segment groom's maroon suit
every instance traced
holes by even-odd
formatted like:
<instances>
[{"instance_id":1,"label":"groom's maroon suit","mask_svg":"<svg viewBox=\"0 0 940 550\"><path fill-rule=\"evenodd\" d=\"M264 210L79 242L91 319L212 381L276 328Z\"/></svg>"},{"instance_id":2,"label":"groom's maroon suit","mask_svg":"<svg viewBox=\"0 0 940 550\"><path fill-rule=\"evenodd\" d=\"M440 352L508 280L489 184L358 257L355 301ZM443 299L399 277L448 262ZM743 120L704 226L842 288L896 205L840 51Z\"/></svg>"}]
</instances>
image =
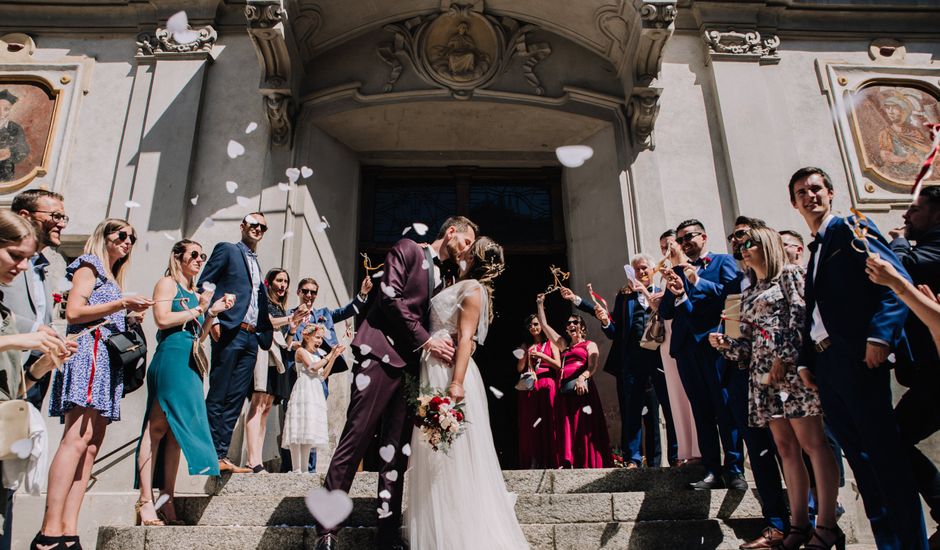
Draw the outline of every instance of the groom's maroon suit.
<instances>
[{"instance_id":1,"label":"groom's maroon suit","mask_svg":"<svg viewBox=\"0 0 940 550\"><path fill-rule=\"evenodd\" d=\"M360 390L354 380L344 430L333 456L325 481L328 490L340 489L348 493L358 467L364 456L380 423L379 446L394 445L395 458L381 467L378 480L378 492L388 490L392 497L388 500L390 516L379 520L377 542L398 540L401 523L402 492L407 459L400 450L411 439L412 423L408 421L404 390L404 373L418 375L420 358L419 348L429 339L429 302L434 286L434 267L424 249L410 239L401 239L386 256L381 290L375 303L360 326L352 345L357 360L352 370L353 376L363 373L369 377L369 384ZM389 481L385 475L393 470L398 472L396 481ZM360 348L365 345L372 349L363 355ZM371 361L368 367L361 366L367 359ZM389 288L394 290L394 296L390 296ZM321 535L332 531L320 530ZM381 361L387 355L387 362Z\"/></svg>"}]
</instances>

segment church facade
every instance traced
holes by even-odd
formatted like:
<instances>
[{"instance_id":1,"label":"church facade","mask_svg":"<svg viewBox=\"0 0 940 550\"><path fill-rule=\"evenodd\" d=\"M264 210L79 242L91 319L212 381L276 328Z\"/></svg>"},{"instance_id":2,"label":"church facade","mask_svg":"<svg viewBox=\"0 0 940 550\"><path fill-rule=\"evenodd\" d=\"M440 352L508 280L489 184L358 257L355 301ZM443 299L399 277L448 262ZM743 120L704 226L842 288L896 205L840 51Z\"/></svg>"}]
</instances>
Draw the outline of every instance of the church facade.
<instances>
[{"instance_id":1,"label":"church facade","mask_svg":"<svg viewBox=\"0 0 940 550\"><path fill-rule=\"evenodd\" d=\"M496 289L497 320L478 358L488 382L511 395L515 374L512 350L522 340L524 318L535 310L534 296L552 283L552 266L570 274L569 285L583 295L587 282L611 303L625 281L623 265L638 251L659 257L658 236L689 217L704 222L712 250L724 253L726 236L738 214L762 218L775 228L807 231L788 199L786 183L794 170L810 164L826 169L835 178L836 211L858 208L885 229L898 225L928 141L923 124L940 122L940 7L930 0L578 0L186 0L7 0L0 7L0 202L7 205L17 191L40 186L62 193L71 220L57 268L76 255L93 228L106 217L127 218L139 233L126 290L150 294L176 240L189 237L206 246L238 239L238 222L250 211L264 211L270 229L258 249L262 268L284 267L295 281L311 275L320 283L320 300L332 306L347 304L366 272L363 254L376 264L401 235L430 241L446 215L466 214L506 248L508 269ZM88 500L89 525L128 523L132 506L133 452L145 401L143 390L127 398L123 421L110 427ZM515 400L509 395L491 404L495 434L505 466L514 459ZM42 498L19 502L15 540L28 541L41 518ZM341 375L331 378L331 433L339 436L350 382ZM556 147L587 144L594 153L577 168L558 163ZM600 379L611 434L620 434L613 379ZM568 305L555 294L547 304L565 316ZM62 429L50 421L50 441L57 441ZM605 341L595 322L592 339ZM927 184L940 183L939 169Z\"/></svg>"}]
</instances>

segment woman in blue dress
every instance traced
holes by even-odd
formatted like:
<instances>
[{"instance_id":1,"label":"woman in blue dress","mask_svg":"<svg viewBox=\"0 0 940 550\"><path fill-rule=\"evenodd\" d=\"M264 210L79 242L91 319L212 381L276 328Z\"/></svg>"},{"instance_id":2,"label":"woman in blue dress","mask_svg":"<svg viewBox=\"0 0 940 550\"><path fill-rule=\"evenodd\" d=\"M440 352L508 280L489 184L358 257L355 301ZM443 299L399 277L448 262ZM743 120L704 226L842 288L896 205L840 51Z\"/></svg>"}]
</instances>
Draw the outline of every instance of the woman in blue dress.
<instances>
[{"instance_id":1,"label":"woman in blue dress","mask_svg":"<svg viewBox=\"0 0 940 550\"><path fill-rule=\"evenodd\" d=\"M67 334L78 343L78 351L55 373L50 398L50 416L59 416L64 424L63 436L50 467L46 506L41 532L31 546L38 549L39 539L70 537L70 541L54 547L72 548L81 546L77 539L79 513L94 462L109 423L120 419L120 401L123 391L121 370L113 381L105 341L113 334L124 330L130 313L143 313L153 304L149 298L124 292L123 283L133 247L137 239L134 229L128 222L118 219L107 219L98 225L85 245L84 253L66 268L66 277L72 284L66 306Z\"/></svg>"},{"instance_id":2,"label":"woman in blue dress","mask_svg":"<svg viewBox=\"0 0 940 550\"><path fill-rule=\"evenodd\" d=\"M172 504L181 449L186 458L190 475L219 475L218 461L212 442L203 393L202 374L193 356L195 339L203 340L209 332L205 329L215 316L234 305L234 296L225 296L209 306L214 290L202 289L201 295L196 288L196 278L207 258L198 242L183 239L173 246L165 276L158 281L154 290L154 320L159 329L157 336L158 345L147 373L147 416L144 421L137 451L137 474L134 487L140 489L140 497L135 507L137 524L151 525L180 524ZM153 490L156 486L167 499L159 511L154 507Z\"/></svg>"}]
</instances>

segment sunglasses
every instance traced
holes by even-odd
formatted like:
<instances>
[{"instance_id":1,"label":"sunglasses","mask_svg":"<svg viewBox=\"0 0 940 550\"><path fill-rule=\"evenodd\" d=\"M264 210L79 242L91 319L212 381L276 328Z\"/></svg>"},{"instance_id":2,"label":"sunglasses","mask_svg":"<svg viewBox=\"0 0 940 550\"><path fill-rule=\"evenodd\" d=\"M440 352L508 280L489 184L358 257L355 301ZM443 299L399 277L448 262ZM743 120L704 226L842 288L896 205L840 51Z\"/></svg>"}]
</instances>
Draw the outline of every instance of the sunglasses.
<instances>
[{"instance_id":1,"label":"sunglasses","mask_svg":"<svg viewBox=\"0 0 940 550\"><path fill-rule=\"evenodd\" d=\"M744 229L739 230L735 231L726 237L729 243L735 240L739 241L745 239L748 235L748 230Z\"/></svg>"},{"instance_id":2,"label":"sunglasses","mask_svg":"<svg viewBox=\"0 0 940 550\"><path fill-rule=\"evenodd\" d=\"M268 226L264 224L260 223L249 223L248 225L249 229L260 229L261 232L264 233L268 230Z\"/></svg>"},{"instance_id":3,"label":"sunglasses","mask_svg":"<svg viewBox=\"0 0 940 550\"><path fill-rule=\"evenodd\" d=\"M759 243L760 242L752 238L747 240L742 244L742 248L745 249L749 250L756 247Z\"/></svg>"},{"instance_id":4,"label":"sunglasses","mask_svg":"<svg viewBox=\"0 0 940 550\"><path fill-rule=\"evenodd\" d=\"M568 322L567 320L566 326L573 326L571 325L579 326L580 324L581 323L577 320L569 320Z\"/></svg>"},{"instance_id":5,"label":"sunglasses","mask_svg":"<svg viewBox=\"0 0 940 550\"><path fill-rule=\"evenodd\" d=\"M69 217L63 213L59 212L52 211L48 211L34 210L33 213L45 213L49 214L52 220L57 223L62 223L69 224Z\"/></svg>"},{"instance_id":6,"label":"sunglasses","mask_svg":"<svg viewBox=\"0 0 940 550\"><path fill-rule=\"evenodd\" d=\"M318 290L304 289L300 289L300 293L304 295L310 295L314 296L318 294Z\"/></svg>"},{"instance_id":7,"label":"sunglasses","mask_svg":"<svg viewBox=\"0 0 940 550\"><path fill-rule=\"evenodd\" d=\"M205 261L207 260L207 255L204 253L200 253L195 250L194 250L190 252L189 257L190 260L196 260L197 258L204 262Z\"/></svg>"},{"instance_id":8,"label":"sunglasses","mask_svg":"<svg viewBox=\"0 0 940 550\"><path fill-rule=\"evenodd\" d=\"M137 243L137 236L132 233L125 231L120 231L116 233L118 237L115 243L122 243L129 239L132 246Z\"/></svg>"},{"instance_id":9,"label":"sunglasses","mask_svg":"<svg viewBox=\"0 0 940 550\"><path fill-rule=\"evenodd\" d=\"M677 243L681 244L685 244L690 243L698 236L703 235L703 232L692 232L676 238Z\"/></svg>"}]
</instances>

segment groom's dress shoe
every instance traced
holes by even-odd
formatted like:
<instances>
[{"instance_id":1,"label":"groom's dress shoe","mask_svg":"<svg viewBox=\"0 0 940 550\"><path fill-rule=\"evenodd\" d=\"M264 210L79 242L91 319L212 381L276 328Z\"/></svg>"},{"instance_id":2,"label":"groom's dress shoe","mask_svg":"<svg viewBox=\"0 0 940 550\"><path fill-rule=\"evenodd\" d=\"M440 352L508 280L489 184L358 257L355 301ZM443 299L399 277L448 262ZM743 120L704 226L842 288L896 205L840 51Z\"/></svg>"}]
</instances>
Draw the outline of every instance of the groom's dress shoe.
<instances>
[{"instance_id":1,"label":"groom's dress shoe","mask_svg":"<svg viewBox=\"0 0 940 550\"><path fill-rule=\"evenodd\" d=\"M720 489L724 487L723 481L720 476L709 473L703 480L696 482L690 484L690 488L696 490L709 490Z\"/></svg>"},{"instance_id":2,"label":"groom's dress shoe","mask_svg":"<svg viewBox=\"0 0 940 550\"><path fill-rule=\"evenodd\" d=\"M315 550L335 550L338 546L337 539L336 535L330 533L322 536L318 539L315 546Z\"/></svg>"}]
</instances>

